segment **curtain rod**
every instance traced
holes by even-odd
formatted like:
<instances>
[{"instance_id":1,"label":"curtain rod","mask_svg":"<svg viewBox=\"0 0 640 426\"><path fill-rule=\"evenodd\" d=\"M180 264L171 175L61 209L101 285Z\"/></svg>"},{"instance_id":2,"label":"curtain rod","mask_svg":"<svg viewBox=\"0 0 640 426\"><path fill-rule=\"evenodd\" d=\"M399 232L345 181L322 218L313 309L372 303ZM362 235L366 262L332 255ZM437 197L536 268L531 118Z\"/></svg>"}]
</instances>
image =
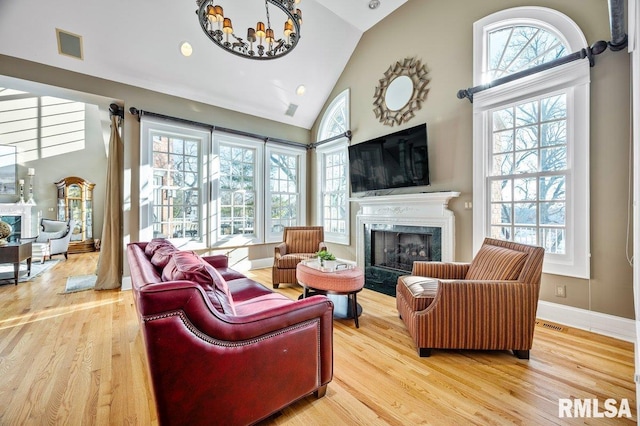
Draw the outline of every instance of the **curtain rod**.
<instances>
[{"instance_id":1,"label":"curtain rod","mask_svg":"<svg viewBox=\"0 0 640 426\"><path fill-rule=\"evenodd\" d=\"M345 137L349 139L351 142L352 134L351 130L347 130L347 131L326 139L313 143L309 144L309 149L315 149L316 147L329 142Z\"/></svg>"},{"instance_id":2,"label":"curtain rod","mask_svg":"<svg viewBox=\"0 0 640 426\"><path fill-rule=\"evenodd\" d=\"M594 56L603 52L608 48L608 43L602 40L595 43L591 46L549 62L494 80L486 84L459 90L456 96L460 99L467 98L472 104L474 94L518 79L544 71L568 63L588 57L591 68L595 65Z\"/></svg>"},{"instance_id":3,"label":"curtain rod","mask_svg":"<svg viewBox=\"0 0 640 426\"><path fill-rule=\"evenodd\" d=\"M136 115L139 122L143 115L169 120L176 121L183 123L206 128L212 131L219 131L236 135L250 137L262 140L266 143L271 142L290 146L301 147L306 149L310 149L309 145L303 143L265 136L249 132L226 128L209 124L176 117L169 116L158 113L140 110L132 106L129 111L132 115Z\"/></svg>"}]
</instances>

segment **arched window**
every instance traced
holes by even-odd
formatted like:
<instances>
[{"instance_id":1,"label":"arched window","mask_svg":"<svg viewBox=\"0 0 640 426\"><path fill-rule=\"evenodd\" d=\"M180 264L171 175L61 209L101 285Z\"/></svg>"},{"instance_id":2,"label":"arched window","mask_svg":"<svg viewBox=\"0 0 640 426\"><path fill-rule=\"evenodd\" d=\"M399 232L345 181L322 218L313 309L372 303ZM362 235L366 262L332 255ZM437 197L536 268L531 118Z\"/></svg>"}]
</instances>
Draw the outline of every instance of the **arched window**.
<instances>
[{"instance_id":1,"label":"arched window","mask_svg":"<svg viewBox=\"0 0 640 426\"><path fill-rule=\"evenodd\" d=\"M545 247L545 272L584 278L589 278L589 63L585 60L569 63L474 94L474 205L474 246L477 250L486 236ZM586 47L587 43L577 25L566 16L554 10L536 7L520 7L495 13L474 24L474 83L483 84L551 61Z\"/></svg>"},{"instance_id":2,"label":"arched window","mask_svg":"<svg viewBox=\"0 0 640 426\"><path fill-rule=\"evenodd\" d=\"M319 128L317 140L322 141L343 133L350 129L348 121L349 113L349 90L347 89L336 96L327 109L321 121Z\"/></svg>"},{"instance_id":3,"label":"arched window","mask_svg":"<svg viewBox=\"0 0 640 426\"><path fill-rule=\"evenodd\" d=\"M513 24L488 32L487 37L488 46L487 51L487 66L486 72L490 81L499 78L543 64L564 56L568 53L566 44L554 33L538 26L518 24Z\"/></svg>"},{"instance_id":4,"label":"arched window","mask_svg":"<svg viewBox=\"0 0 640 426\"><path fill-rule=\"evenodd\" d=\"M346 136L330 142L321 144L316 148L316 164L318 172L317 178L319 199L318 204L318 216L324 227L325 241L346 244L350 244L350 222L348 172L348 140ZM317 141L323 141L346 132L349 128L349 89L345 89L334 99L326 110L319 127Z\"/></svg>"}]
</instances>

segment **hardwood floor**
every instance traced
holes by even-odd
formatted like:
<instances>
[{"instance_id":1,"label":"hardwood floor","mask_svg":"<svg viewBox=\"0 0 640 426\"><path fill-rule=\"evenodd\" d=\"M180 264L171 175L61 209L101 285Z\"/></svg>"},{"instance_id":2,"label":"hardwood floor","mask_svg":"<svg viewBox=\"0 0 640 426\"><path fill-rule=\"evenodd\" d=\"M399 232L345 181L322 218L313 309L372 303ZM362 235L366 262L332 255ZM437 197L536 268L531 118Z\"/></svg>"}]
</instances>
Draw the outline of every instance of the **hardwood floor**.
<instances>
[{"instance_id":1,"label":"hardwood floor","mask_svg":"<svg viewBox=\"0 0 640 426\"><path fill-rule=\"evenodd\" d=\"M282 414L263 421L263 425L398 425L421 424L450 425L475 424L479 425L612 424L635 424L636 410L632 344L583 331L541 322L536 328L530 361L520 360L505 351L433 351L431 358L419 358L396 310L394 298L364 289L357 298L363 309L358 330L351 320L336 320L334 330L334 377L324 398L307 397L285 409ZM154 425L157 421L148 384L141 338L130 291L88 291L62 295L67 277L93 273L98 253L72 254L36 279L15 286L11 283L0 287L0 425L33 425L50 424L83 425ZM618 418L567 419L558 417L559 398L598 398L602 415L606 398L627 399L634 419ZM270 269L250 272L253 278L270 286ZM301 293L301 288L283 286L278 290L294 299Z\"/></svg>"}]
</instances>

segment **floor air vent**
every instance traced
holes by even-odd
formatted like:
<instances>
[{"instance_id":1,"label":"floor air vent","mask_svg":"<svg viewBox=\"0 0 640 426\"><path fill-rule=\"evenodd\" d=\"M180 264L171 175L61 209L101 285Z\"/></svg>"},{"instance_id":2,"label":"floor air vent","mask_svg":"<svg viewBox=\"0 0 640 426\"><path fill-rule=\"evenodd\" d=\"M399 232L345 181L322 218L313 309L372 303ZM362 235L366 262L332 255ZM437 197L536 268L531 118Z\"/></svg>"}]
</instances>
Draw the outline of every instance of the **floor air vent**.
<instances>
[{"instance_id":1,"label":"floor air vent","mask_svg":"<svg viewBox=\"0 0 640 426\"><path fill-rule=\"evenodd\" d=\"M565 331L564 327L560 326L556 324L550 323L543 321L536 321L536 326L538 326L552 330L557 331Z\"/></svg>"}]
</instances>

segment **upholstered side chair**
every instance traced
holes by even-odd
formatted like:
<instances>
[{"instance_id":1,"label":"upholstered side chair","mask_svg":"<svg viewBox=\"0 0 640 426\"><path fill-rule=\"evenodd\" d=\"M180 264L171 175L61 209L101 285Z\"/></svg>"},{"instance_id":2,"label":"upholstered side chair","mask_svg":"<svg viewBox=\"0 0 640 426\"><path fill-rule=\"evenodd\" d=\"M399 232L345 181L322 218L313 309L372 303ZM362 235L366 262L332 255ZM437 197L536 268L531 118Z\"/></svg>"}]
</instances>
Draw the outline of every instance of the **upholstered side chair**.
<instances>
[{"instance_id":1,"label":"upholstered side chair","mask_svg":"<svg viewBox=\"0 0 640 426\"><path fill-rule=\"evenodd\" d=\"M398 311L421 356L429 356L432 349L511 350L518 358L528 359L533 339L544 252L544 248L487 238L471 263L414 262L412 274L398 277L396 301Z\"/></svg>"},{"instance_id":2,"label":"upholstered side chair","mask_svg":"<svg viewBox=\"0 0 640 426\"><path fill-rule=\"evenodd\" d=\"M324 241L324 230L322 226L298 226L296 227L285 227L283 233L283 241L275 247L274 260L272 271L272 278L273 288L278 288L281 283L297 284L296 275L296 267L299 262L312 258L319 250L326 249Z\"/></svg>"},{"instance_id":3,"label":"upholstered side chair","mask_svg":"<svg viewBox=\"0 0 640 426\"><path fill-rule=\"evenodd\" d=\"M41 263L55 255L60 254L64 255L66 260L68 257L68 249L73 230L76 223L74 220L61 221L42 218L40 224L40 232L36 237L30 238L22 238L23 241L32 241L32 253L33 259L40 259Z\"/></svg>"}]
</instances>

